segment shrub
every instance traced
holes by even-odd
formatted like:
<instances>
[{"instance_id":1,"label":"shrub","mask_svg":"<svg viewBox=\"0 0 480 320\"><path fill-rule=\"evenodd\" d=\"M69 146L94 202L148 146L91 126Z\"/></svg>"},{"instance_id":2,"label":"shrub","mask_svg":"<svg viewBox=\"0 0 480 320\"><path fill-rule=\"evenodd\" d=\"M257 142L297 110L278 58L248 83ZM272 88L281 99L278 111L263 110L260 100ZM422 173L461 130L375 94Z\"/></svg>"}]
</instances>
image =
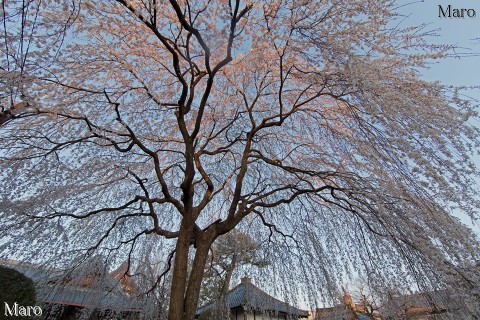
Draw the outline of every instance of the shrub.
<instances>
[{"instance_id":1,"label":"shrub","mask_svg":"<svg viewBox=\"0 0 480 320\"><path fill-rule=\"evenodd\" d=\"M14 302L21 306L35 306L36 299L36 295L34 283L32 280L23 274L11 268L0 266L0 301L1 305L0 312L0 319L33 319L36 317L29 317L21 316L23 317L6 316L6 309L5 303L7 303L11 309L14 305Z\"/></svg>"}]
</instances>

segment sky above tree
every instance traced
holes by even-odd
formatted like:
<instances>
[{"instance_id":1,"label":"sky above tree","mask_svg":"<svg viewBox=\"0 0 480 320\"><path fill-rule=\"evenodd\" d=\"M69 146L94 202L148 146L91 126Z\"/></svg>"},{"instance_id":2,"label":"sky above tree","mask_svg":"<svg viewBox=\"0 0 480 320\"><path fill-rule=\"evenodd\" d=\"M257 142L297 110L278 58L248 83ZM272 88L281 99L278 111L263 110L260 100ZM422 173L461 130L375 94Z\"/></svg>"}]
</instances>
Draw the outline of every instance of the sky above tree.
<instances>
[{"instance_id":1,"label":"sky above tree","mask_svg":"<svg viewBox=\"0 0 480 320\"><path fill-rule=\"evenodd\" d=\"M403 0L399 2L399 11L406 16L403 24L410 25L426 24L427 30L436 30L437 35L428 39L430 43L446 43L458 46L457 55L452 52L452 56L445 60L437 62L431 65L430 69L421 71L426 80L433 81L439 80L446 84L455 85L475 86L480 84L480 31L480 2L472 0L462 0L454 2L454 8L474 8L477 13L477 17L473 18L455 19L443 18L438 18L438 4L445 6L449 3L430 0L419 1ZM479 97L478 90L473 93Z\"/></svg>"},{"instance_id":2,"label":"sky above tree","mask_svg":"<svg viewBox=\"0 0 480 320\"><path fill-rule=\"evenodd\" d=\"M458 47L450 56L443 60L433 62L428 68L421 71L422 77L428 81L440 81L447 85L473 87L480 86L480 2L472 0L465 0L455 1L454 8L472 8L476 10L477 16L473 18L456 19L450 18L438 18L438 7L440 3L445 8L449 3L430 0L417 1L405 0L399 2L399 12L405 15L405 20L402 22L406 25L415 25L426 24L425 29L434 31L436 35L427 38L429 43L439 43L450 44ZM472 227L476 234L480 236L480 223L472 223L471 219L460 215L462 221ZM480 88L476 87L464 92L464 94L480 101ZM480 159L477 157L475 162L480 166ZM479 122L473 125L480 126Z\"/></svg>"}]
</instances>

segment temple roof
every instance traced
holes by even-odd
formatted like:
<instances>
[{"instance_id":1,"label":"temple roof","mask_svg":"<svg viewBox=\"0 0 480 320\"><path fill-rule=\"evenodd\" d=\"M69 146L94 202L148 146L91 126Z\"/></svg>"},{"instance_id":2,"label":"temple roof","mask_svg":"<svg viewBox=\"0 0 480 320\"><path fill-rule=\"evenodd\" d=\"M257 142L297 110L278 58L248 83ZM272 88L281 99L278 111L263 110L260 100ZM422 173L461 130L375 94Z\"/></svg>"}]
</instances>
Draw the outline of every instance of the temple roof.
<instances>
[{"instance_id":1,"label":"temple roof","mask_svg":"<svg viewBox=\"0 0 480 320\"><path fill-rule=\"evenodd\" d=\"M300 317L308 317L308 312L291 306L269 295L251 283L248 278L244 278L241 283L227 293L225 299L227 306L231 309L241 307L246 310L257 310L296 315ZM214 303L211 303L197 310L196 315L199 315L214 307Z\"/></svg>"},{"instance_id":2,"label":"temple roof","mask_svg":"<svg viewBox=\"0 0 480 320\"><path fill-rule=\"evenodd\" d=\"M112 274L108 273L105 266L101 263L99 257L95 257L82 267L74 270L62 270L44 267L37 265L1 259L0 264L6 266L10 267L24 274L36 283L37 299L45 303L67 305L91 308L107 309L119 311L142 311L142 301L135 296L130 296L122 286L121 280L115 277L120 275L121 267Z\"/></svg>"}]
</instances>

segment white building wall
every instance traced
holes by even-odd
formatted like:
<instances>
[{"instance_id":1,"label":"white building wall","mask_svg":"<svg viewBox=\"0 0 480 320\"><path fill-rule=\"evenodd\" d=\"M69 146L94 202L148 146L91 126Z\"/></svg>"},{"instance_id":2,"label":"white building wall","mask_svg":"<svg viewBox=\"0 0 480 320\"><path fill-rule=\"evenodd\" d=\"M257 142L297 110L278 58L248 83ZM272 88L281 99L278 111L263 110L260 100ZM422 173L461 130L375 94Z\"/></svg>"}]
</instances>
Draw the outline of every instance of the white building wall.
<instances>
[{"instance_id":1,"label":"white building wall","mask_svg":"<svg viewBox=\"0 0 480 320\"><path fill-rule=\"evenodd\" d=\"M275 317L271 317L259 314L256 313L255 315L252 313L247 312L246 314L243 310L238 310L235 314L235 310L231 313L230 320L285 320L285 316Z\"/></svg>"}]
</instances>

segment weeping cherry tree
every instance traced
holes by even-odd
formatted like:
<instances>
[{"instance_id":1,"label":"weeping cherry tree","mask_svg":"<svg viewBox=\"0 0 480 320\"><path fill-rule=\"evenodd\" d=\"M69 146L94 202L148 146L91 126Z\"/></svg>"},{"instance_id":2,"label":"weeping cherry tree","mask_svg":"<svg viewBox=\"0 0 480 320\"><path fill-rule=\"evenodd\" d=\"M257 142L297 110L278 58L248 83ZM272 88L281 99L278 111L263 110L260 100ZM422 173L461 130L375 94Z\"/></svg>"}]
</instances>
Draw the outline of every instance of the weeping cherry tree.
<instances>
[{"instance_id":1,"label":"weeping cherry tree","mask_svg":"<svg viewBox=\"0 0 480 320\"><path fill-rule=\"evenodd\" d=\"M45 1L5 1L1 3L0 112L0 251L4 257L65 265L81 256L99 254L117 264L126 258L133 268L143 261L153 261L161 268L155 286L169 285L168 320L192 319L197 306L209 250L218 237L239 229L257 242L267 244L268 267L258 269L257 280L269 284L263 287L294 303L297 299L314 306L338 294L341 284L357 276L401 290L455 290L457 296L478 299L464 310L479 315L478 260L478 238L452 214L478 219L478 169L472 160L480 145L475 108L455 90L420 79L420 70L449 52L450 46L428 45L425 27L405 27L392 0L324 0L308 1L246 0L153 0Z\"/></svg>"}]
</instances>

